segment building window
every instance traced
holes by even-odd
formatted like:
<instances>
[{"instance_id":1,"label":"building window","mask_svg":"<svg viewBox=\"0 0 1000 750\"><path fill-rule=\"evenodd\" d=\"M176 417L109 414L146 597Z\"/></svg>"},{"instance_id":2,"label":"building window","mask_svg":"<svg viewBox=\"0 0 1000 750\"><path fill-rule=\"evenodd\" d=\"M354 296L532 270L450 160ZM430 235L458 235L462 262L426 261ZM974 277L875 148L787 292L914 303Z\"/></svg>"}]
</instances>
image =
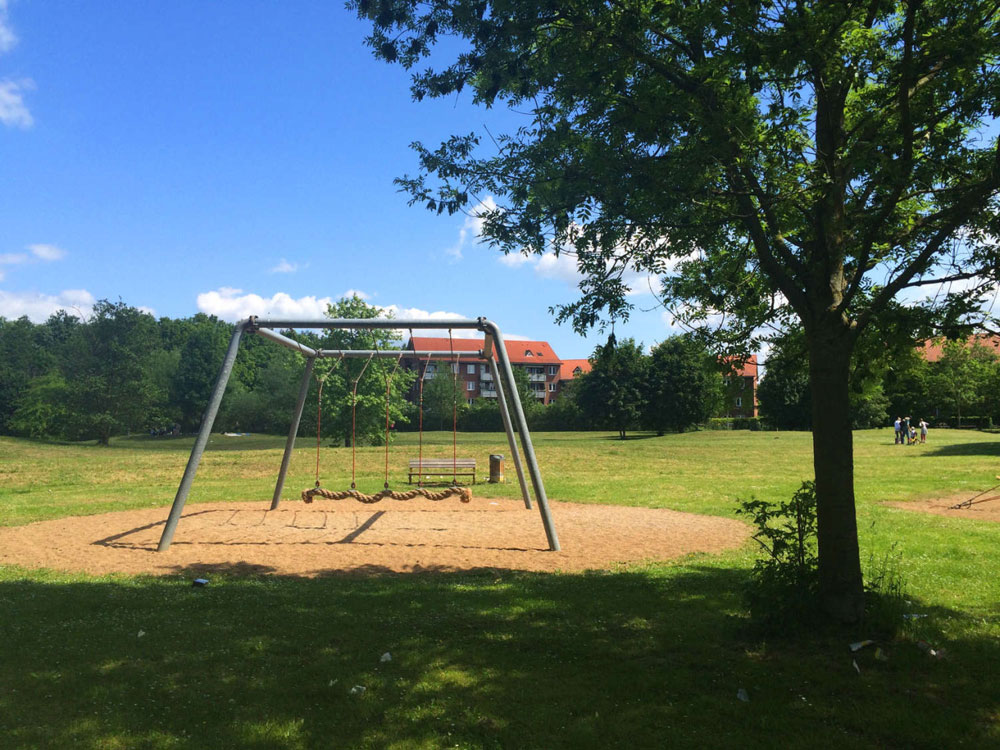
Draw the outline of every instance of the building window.
<instances>
[{"instance_id":1,"label":"building window","mask_svg":"<svg viewBox=\"0 0 1000 750\"><path fill-rule=\"evenodd\" d=\"M729 386L730 384L730 378L726 377L724 377L723 380L723 385L725 386Z\"/></svg>"},{"instance_id":2,"label":"building window","mask_svg":"<svg viewBox=\"0 0 1000 750\"><path fill-rule=\"evenodd\" d=\"M471 406L474 404L474 398L468 398L467 401L468 405Z\"/></svg>"},{"instance_id":3,"label":"building window","mask_svg":"<svg viewBox=\"0 0 1000 750\"><path fill-rule=\"evenodd\" d=\"M476 365L474 364L468 364L467 367L467 374L474 375L476 372Z\"/></svg>"},{"instance_id":4,"label":"building window","mask_svg":"<svg viewBox=\"0 0 1000 750\"><path fill-rule=\"evenodd\" d=\"M742 398L737 396L735 404L738 407L742 407Z\"/></svg>"},{"instance_id":5,"label":"building window","mask_svg":"<svg viewBox=\"0 0 1000 750\"><path fill-rule=\"evenodd\" d=\"M549 392L555 392L556 390L556 383L554 382L549 382L548 387Z\"/></svg>"},{"instance_id":6,"label":"building window","mask_svg":"<svg viewBox=\"0 0 1000 750\"><path fill-rule=\"evenodd\" d=\"M558 373L559 367L557 366L549 366L548 371L548 373L550 376L559 374Z\"/></svg>"},{"instance_id":7,"label":"building window","mask_svg":"<svg viewBox=\"0 0 1000 750\"><path fill-rule=\"evenodd\" d=\"M485 364L481 364L480 367L480 372L481 374L485 374L489 372L488 366Z\"/></svg>"},{"instance_id":8,"label":"building window","mask_svg":"<svg viewBox=\"0 0 1000 750\"><path fill-rule=\"evenodd\" d=\"M525 350L525 356L528 357L532 357L534 356L532 352L529 350Z\"/></svg>"},{"instance_id":9,"label":"building window","mask_svg":"<svg viewBox=\"0 0 1000 750\"><path fill-rule=\"evenodd\" d=\"M474 381L467 381L466 384L467 391L474 391L476 387L476 382Z\"/></svg>"},{"instance_id":10,"label":"building window","mask_svg":"<svg viewBox=\"0 0 1000 750\"><path fill-rule=\"evenodd\" d=\"M459 370L459 366L458 363L452 363L451 366L451 370L453 374L457 374Z\"/></svg>"}]
</instances>

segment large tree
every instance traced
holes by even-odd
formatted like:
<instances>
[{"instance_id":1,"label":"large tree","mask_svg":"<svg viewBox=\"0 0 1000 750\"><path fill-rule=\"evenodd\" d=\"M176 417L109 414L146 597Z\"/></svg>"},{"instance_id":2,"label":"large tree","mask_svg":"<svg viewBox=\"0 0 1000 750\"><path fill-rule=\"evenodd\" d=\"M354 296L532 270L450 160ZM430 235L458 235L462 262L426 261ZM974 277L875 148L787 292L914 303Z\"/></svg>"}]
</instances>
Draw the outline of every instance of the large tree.
<instances>
[{"instance_id":1,"label":"large tree","mask_svg":"<svg viewBox=\"0 0 1000 750\"><path fill-rule=\"evenodd\" d=\"M597 347L591 358L592 370L577 377L576 397L584 418L590 427L610 428L618 431L620 440L626 439L626 433L639 427L647 404L646 393L648 365L648 358L643 352L642 345L629 338L617 343L613 335L605 345Z\"/></svg>"},{"instance_id":2,"label":"large tree","mask_svg":"<svg viewBox=\"0 0 1000 750\"><path fill-rule=\"evenodd\" d=\"M681 432L706 421L720 406L722 394L722 376L717 360L695 337L689 335L670 337L653 347L649 360L645 390L647 405L643 416L645 424L661 433L667 430Z\"/></svg>"},{"instance_id":3,"label":"large tree","mask_svg":"<svg viewBox=\"0 0 1000 750\"><path fill-rule=\"evenodd\" d=\"M996 201L1000 177L1000 150L987 125L999 114L1000 12L987 0L749 0L735 4L729 0L437 0L356 0L355 8L374 25L369 43L377 57L411 68L413 97L450 97L469 89L474 103L524 112L525 126L481 144L476 134L454 136L435 150L416 144L422 173L400 180L414 200L440 212L460 210L491 194L498 207L485 213L484 238L505 252L573 252L584 275L581 299L558 312L581 328L628 313L628 271L667 276L663 299L691 323L723 321L719 333L745 350L763 323L797 317L805 331L811 385L821 604L836 620L855 621L863 614L863 590L855 512L849 380L855 341L905 290L946 288L935 300L952 324L977 307L983 288L999 278ZM417 69L443 36L462 40L434 51L431 68Z\"/></svg>"}]
</instances>

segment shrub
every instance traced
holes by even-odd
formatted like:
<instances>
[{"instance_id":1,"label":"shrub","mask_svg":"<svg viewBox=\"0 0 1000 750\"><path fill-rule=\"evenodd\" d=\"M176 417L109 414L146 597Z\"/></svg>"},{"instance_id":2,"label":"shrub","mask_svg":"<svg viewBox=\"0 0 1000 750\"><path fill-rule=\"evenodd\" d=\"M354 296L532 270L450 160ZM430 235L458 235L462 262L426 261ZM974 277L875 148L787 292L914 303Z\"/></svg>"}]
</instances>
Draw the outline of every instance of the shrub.
<instances>
[{"instance_id":1,"label":"shrub","mask_svg":"<svg viewBox=\"0 0 1000 750\"><path fill-rule=\"evenodd\" d=\"M778 503L755 499L739 500L738 514L749 516L758 531L751 537L759 543L766 554L755 562L747 592L747 601L752 619L764 627L785 626L791 623L806 624L815 616L818 587L818 563L816 537L816 500L814 483L806 480L788 502Z\"/></svg>"}]
</instances>

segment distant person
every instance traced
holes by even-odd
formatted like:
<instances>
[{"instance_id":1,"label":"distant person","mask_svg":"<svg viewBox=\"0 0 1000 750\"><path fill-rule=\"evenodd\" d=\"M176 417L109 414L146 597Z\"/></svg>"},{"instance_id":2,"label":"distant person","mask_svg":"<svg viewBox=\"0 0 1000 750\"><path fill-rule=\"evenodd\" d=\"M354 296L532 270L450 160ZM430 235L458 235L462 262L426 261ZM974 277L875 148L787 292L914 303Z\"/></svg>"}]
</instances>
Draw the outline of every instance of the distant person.
<instances>
[{"instance_id":1,"label":"distant person","mask_svg":"<svg viewBox=\"0 0 1000 750\"><path fill-rule=\"evenodd\" d=\"M926 441L928 430L928 424L922 418L919 423L920 431L920 443L922 444L926 443Z\"/></svg>"},{"instance_id":2,"label":"distant person","mask_svg":"<svg viewBox=\"0 0 1000 750\"><path fill-rule=\"evenodd\" d=\"M898 444L902 443L902 437L901 433L902 425L902 420L898 415L894 423L895 437L894 444Z\"/></svg>"},{"instance_id":3,"label":"distant person","mask_svg":"<svg viewBox=\"0 0 1000 750\"><path fill-rule=\"evenodd\" d=\"M917 443L917 434L916 427L911 426L910 431L908 444L912 445Z\"/></svg>"}]
</instances>

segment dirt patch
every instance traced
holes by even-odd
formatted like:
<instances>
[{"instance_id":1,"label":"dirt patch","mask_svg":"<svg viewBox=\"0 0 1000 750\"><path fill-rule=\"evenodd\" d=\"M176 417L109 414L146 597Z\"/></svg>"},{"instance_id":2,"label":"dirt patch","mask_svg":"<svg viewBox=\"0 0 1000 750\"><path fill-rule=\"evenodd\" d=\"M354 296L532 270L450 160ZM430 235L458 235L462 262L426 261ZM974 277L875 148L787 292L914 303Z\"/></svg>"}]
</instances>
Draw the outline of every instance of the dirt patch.
<instances>
[{"instance_id":1,"label":"dirt patch","mask_svg":"<svg viewBox=\"0 0 1000 750\"><path fill-rule=\"evenodd\" d=\"M210 572L215 570L309 576L353 572L455 571L488 568L537 571L607 569L619 564L668 559L694 552L718 552L741 545L749 536L748 526L739 521L667 510L554 502L550 504L562 551L550 552L538 511L525 509L522 501L474 499L468 504L415 500L402 504L359 505L355 502L284 503L277 511L268 511L269 503L238 503L187 505L170 549L161 554L155 551L169 509L157 508L62 519L0 529L0 563L91 573L164 574Z\"/></svg>"},{"instance_id":2,"label":"dirt patch","mask_svg":"<svg viewBox=\"0 0 1000 750\"><path fill-rule=\"evenodd\" d=\"M987 521L1000 522L1000 495L992 493L987 494L975 499L974 504L967 507L957 508L953 507L971 499L971 493L944 498L908 501L886 503L890 506L907 510L927 513L949 517L966 518Z\"/></svg>"}]
</instances>

